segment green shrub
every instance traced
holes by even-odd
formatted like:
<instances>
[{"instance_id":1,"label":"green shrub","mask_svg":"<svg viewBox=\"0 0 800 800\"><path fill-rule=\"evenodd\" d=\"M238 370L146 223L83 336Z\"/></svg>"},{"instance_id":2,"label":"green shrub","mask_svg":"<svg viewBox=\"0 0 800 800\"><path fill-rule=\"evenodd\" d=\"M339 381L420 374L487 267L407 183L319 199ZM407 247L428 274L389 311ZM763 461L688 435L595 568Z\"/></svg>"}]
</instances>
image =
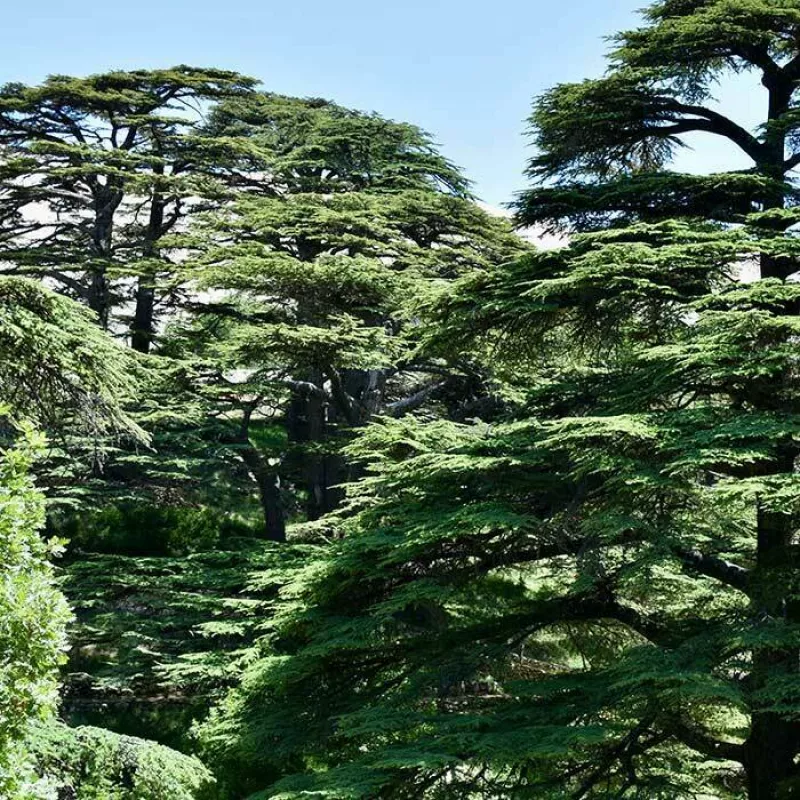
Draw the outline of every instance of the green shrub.
<instances>
[{"instance_id":1,"label":"green shrub","mask_svg":"<svg viewBox=\"0 0 800 800\"><path fill-rule=\"evenodd\" d=\"M57 670L64 653L64 628L69 615L65 600L56 588L48 558L51 549L38 534L44 523L43 498L34 486L28 472L33 455L40 443L31 431L24 431L18 445L0 452L0 798L20 798L28 796L25 788L27 759L24 744L31 722L52 712L56 702Z\"/></svg>"},{"instance_id":2,"label":"green shrub","mask_svg":"<svg viewBox=\"0 0 800 800\"><path fill-rule=\"evenodd\" d=\"M207 768L197 759L150 741L114 733L105 729L88 727L71 728L59 722L37 726L30 740L30 745L41 780L41 794L78 800L206 800L214 795L214 780Z\"/></svg>"}]
</instances>

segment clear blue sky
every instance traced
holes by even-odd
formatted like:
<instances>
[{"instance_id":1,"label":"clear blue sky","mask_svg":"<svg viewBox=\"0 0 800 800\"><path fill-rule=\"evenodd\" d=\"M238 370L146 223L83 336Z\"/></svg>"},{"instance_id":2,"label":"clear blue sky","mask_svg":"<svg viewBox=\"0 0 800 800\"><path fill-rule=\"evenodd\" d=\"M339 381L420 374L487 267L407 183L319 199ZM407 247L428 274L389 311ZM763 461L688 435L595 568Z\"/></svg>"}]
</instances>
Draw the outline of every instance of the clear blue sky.
<instances>
[{"instance_id":1,"label":"clear blue sky","mask_svg":"<svg viewBox=\"0 0 800 800\"><path fill-rule=\"evenodd\" d=\"M532 97L555 83L600 75L607 46L602 37L637 23L635 12L646 0L406 0L392 3L375 0L140 0L125 3L91 0L11 0L3 13L3 47L0 51L0 81L35 82L52 73L81 75L113 69L161 67L182 63L238 70L261 79L266 90L301 96L323 96L352 107L420 125L433 134L446 154L466 170L482 200L498 206L526 185L522 173L528 152L523 132ZM678 166L703 171L730 164L730 151L702 138L695 152L682 157ZM757 117L756 93L740 84L721 97L745 122Z\"/></svg>"}]
</instances>

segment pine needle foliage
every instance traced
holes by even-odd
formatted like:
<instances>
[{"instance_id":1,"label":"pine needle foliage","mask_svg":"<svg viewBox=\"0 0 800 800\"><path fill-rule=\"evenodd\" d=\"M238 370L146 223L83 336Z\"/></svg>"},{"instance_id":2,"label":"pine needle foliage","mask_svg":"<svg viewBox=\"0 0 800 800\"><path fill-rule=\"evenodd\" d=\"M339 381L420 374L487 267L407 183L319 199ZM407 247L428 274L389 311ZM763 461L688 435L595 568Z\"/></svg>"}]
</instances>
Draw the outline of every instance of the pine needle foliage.
<instances>
[{"instance_id":1,"label":"pine needle foliage","mask_svg":"<svg viewBox=\"0 0 800 800\"><path fill-rule=\"evenodd\" d=\"M207 550L174 557L121 554L118 546L115 554L75 553L64 566L63 589L75 612L70 632L69 662L65 672L63 715L74 724L96 724L151 739L186 751L194 745L189 731L193 720L203 718L211 704L234 684L251 655L252 643L264 635L284 572L307 556L308 546L280 546L251 538L206 543ZM187 519L188 538L197 543L197 523ZM254 578L266 572L273 577L270 585Z\"/></svg>"},{"instance_id":2,"label":"pine needle foliage","mask_svg":"<svg viewBox=\"0 0 800 800\"><path fill-rule=\"evenodd\" d=\"M520 198L519 220L580 230L567 247L468 274L436 306L440 322L431 344L490 363L511 402L506 418L490 425L394 419L375 425L350 446L368 472L351 490L337 521L345 531L284 589L272 634L234 692L203 730L209 751L264 797L395 798L785 798L800 792L798 705L799 628L796 555L800 484L798 473L798 265L793 183L800 6L790 0L663 0L646 9L644 27L620 35L605 78L560 86L538 99L532 120L537 152L529 172L540 184ZM668 172L681 136L696 130L729 138L753 159L751 172L698 178ZM769 96L769 117L758 132L745 131L707 103L715 81L728 70L757 72Z\"/></svg>"},{"instance_id":3,"label":"pine needle foliage","mask_svg":"<svg viewBox=\"0 0 800 800\"><path fill-rule=\"evenodd\" d=\"M129 736L122 736L101 728L88 727L70 728L58 722L36 726L28 742L35 759L37 770L41 776L37 787L44 797L70 797L79 800L154 800L159 797L180 800L209 800L216 796L213 776L198 760L152 742Z\"/></svg>"},{"instance_id":4,"label":"pine needle foliage","mask_svg":"<svg viewBox=\"0 0 800 800\"><path fill-rule=\"evenodd\" d=\"M0 396L12 420L28 420L48 436L44 457L35 467L48 494L64 503L78 501L89 484L102 473L110 454L123 443L135 449L149 447L149 436L134 420L130 410L139 388L137 380L142 375L141 366L129 351L119 345L96 325L89 312L73 300L55 293L32 279L0 275ZM12 425L2 429L3 439L13 440L17 434Z\"/></svg>"},{"instance_id":5,"label":"pine needle foliage","mask_svg":"<svg viewBox=\"0 0 800 800\"><path fill-rule=\"evenodd\" d=\"M0 276L0 390L4 402L17 417L26 417L45 429L62 430L70 423L76 431L123 432L146 439L123 409L123 404L135 391L135 361L96 325L89 314L75 302L49 290L33 279Z\"/></svg>"}]
</instances>

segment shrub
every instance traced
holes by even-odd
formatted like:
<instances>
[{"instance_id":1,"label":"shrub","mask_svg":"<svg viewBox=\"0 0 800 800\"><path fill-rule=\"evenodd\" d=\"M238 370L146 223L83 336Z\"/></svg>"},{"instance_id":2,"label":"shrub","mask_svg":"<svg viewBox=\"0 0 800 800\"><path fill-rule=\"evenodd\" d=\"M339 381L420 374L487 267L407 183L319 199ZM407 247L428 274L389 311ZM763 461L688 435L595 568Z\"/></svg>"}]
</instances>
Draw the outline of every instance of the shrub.
<instances>
[{"instance_id":1,"label":"shrub","mask_svg":"<svg viewBox=\"0 0 800 800\"><path fill-rule=\"evenodd\" d=\"M51 548L38 534L44 523L44 504L29 475L30 462L40 442L31 431L23 431L18 444L0 452L0 798L25 797L26 769L27 762L24 742L32 721L52 713L57 700L57 669L63 658L65 625L68 618L68 608L62 595L55 587L52 569L48 560Z\"/></svg>"}]
</instances>

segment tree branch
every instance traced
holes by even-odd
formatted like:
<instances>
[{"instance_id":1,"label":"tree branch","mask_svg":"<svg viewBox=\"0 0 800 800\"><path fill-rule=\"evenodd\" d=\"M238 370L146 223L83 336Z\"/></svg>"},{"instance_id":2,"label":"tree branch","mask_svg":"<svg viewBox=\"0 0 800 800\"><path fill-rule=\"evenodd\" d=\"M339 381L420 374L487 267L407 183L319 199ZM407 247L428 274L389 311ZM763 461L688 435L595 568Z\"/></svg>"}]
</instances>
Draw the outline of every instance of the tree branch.
<instances>
[{"instance_id":1,"label":"tree branch","mask_svg":"<svg viewBox=\"0 0 800 800\"><path fill-rule=\"evenodd\" d=\"M741 744L719 741L706 732L679 719L674 718L669 721L669 729L684 745L702 754L714 759L727 760L744 763L746 755L745 747Z\"/></svg>"},{"instance_id":2,"label":"tree branch","mask_svg":"<svg viewBox=\"0 0 800 800\"><path fill-rule=\"evenodd\" d=\"M304 397L317 397L324 400L328 400L328 396L324 389L309 381L304 381L285 378L276 381L281 385Z\"/></svg>"},{"instance_id":3,"label":"tree branch","mask_svg":"<svg viewBox=\"0 0 800 800\"><path fill-rule=\"evenodd\" d=\"M337 405L344 415L348 423L352 425L358 425L361 421L360 416L351 398L346 392L338 371L330 365L325 371L330 381L331 387L331 394Z\"/></svg>"},{"instance_id":4,"label":"tree branch","mask_svg":"<svg viewBox=\"0 0 800 800\"><path fill-rule=\"evenodd\" d=\"M736 144L749 156L755 161L760 161L763 155L764 146L756 137L727 117L706 107L671 101L665 105L666 110L698 117L694 120L688 119L677 122L671 126L666 126L660 130L673 135L697 131L711 133L725 137Z\"/></svg>"},{"instance_id":5,"label":"tree branch","mask_svg":"<svg viewBox=\"0 0 800 800\"><path fill-rule=\"evenodd\" d=\"M750 571L734 563L715 556L706 555L698 550L685 549L675 547L672 551L686 566L708 577L716 579L733 588L746 592L749 585Z\"/></svg>"},{"instance_id":6,"label":"tree branch","mask_svg":"<svg viewBox=\"0 0 800 800\"><path fill-rule=\"evenodd\" d=\"M437 390L447 385L448 381L444 380L426 386L410 396L401 400L386 405L387 410L391 416L399 417L422 406L429 397Z\"/></svg>"},{"instance_id":7,"label":"tree branch","mask_svg":"<svg viewBox=\"0 0 800 800\"><path fill-rule=\"evenodd\" d=\"M790 171L800 165L800 153L795 153L789 158L784 162L784 171L786 172Z\"/></svg>"},{"instance_id":8,"label":"tree branch","mask_svg":"<svg viewBox=\"0 0 800 800\"><path fill-rule=\"evenodd\" d=\"M616 761L620 761L639 741L653 722L653 717L648 717L641 721L634 727L618 742L614 744L597 769L583 782L574 796L576 800L581 800L607 775L609 770Z\"/></svg>"}]
</instances>

